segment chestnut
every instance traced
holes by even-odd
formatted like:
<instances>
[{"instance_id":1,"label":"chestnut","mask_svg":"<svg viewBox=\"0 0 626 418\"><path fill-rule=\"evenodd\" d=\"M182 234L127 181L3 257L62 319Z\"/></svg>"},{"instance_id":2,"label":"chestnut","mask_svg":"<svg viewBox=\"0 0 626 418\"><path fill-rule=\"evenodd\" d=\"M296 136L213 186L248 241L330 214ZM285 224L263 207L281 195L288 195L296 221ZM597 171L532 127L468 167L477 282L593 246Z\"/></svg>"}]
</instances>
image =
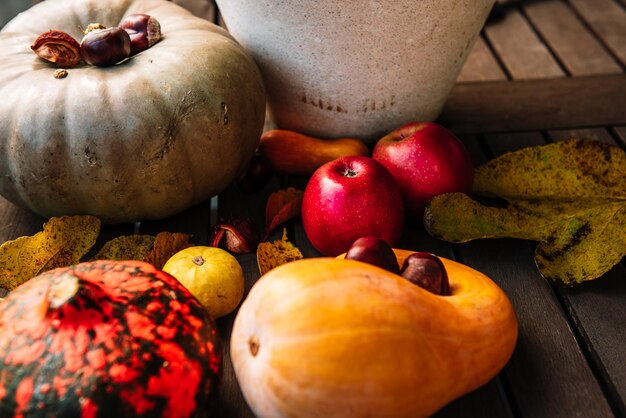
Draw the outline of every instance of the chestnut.
<instances>
[{"instance_id":1,"label":"chestnut","mask_svg":"<svg viewBox=\"0 0 626 418\"><path fill-rule=\"evenodd\" d=\"M351 246L347 252L345 258L365 262L382 268L396 274L399 274L399 266L395 255L392 249L388 243L382 239L372 236L368 236L357 239Z\"/></svg>"},{"instance_id":2,"label":"chestnut","mask_svg":"<svg viewBox=\"0 0 626 418\"><path fill-rule=\"evenodd\" d=\"M450 295L449 282L446 270L441 260L436 256L430 253L424 252L417 252L410 255L406 258L400 271L400 275L417 285L435 294L445 296Z\"/></svg>"},{"instance_id":3,"label":"chestnut","mask_svg":"<svg viewBox=\"0 0 626 418\"><path fill-rule=\"evenodd\" d=\"M160 24L157 19L146 14L133 14L126 17L119 23L119 27L127 31L130 37L131 43L131 55L134 55L150 47L161 39L161 29Z\"/></svg>"},{"instance_id":4,"label":"chestnut","mask_svg":"<svg viewBox=\"0 0 626 418\"><path fill-rule=\"evenodd\" d=\"M84 36L80 45L81 53L84 61L90 65L101 66L108 66L113 65L125 59L130 55L131 47L130 37L126 31L118 27L113 27L104 29L91 31Z\"/></svg>"}]
</instances>

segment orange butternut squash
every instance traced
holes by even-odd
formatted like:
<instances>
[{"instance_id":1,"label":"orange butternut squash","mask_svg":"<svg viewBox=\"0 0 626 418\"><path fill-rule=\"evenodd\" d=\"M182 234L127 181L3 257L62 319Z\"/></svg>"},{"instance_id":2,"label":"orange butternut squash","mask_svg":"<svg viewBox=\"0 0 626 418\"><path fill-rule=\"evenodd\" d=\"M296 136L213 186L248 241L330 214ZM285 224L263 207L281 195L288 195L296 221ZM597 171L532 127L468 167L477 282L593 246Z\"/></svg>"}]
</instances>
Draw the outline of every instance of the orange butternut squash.
<instances>
[{"instance_id":1,"label":"orange butternut squash","mask_svg":"<svg viewBox=\"0 0 626 418\"><path fill-rule=\"evenodd\" d=\"M261 138L258 151L269 159L275 171L281 174L304 175L310 175L318 168L328 162L344 156L369 156L370 150L364 142L354 138L322 139L312 137L293 131L276 129L265 132Z\"/></svg>"},{"instance_id":2,"label":"orange butternut squash","mask_svg":"<svg viewBox=\"0 0 626 418\"><path fill-rule=\"evenodd\" d=\"M354 260L320 258L301 260L286 264L268 272L254 286L238 312L231 337L231 355L236 375L245 398L258 417L418 417L430 415L451 401L485 384L501 370L511 355L517 339L518 329L515 313L506 295L494 282L480 272L453 261L442 259L449 276L452 296L440 296L433 294L386 270ZM411 252L394 249L400 265Z\"/></svg>"}]
</instances>

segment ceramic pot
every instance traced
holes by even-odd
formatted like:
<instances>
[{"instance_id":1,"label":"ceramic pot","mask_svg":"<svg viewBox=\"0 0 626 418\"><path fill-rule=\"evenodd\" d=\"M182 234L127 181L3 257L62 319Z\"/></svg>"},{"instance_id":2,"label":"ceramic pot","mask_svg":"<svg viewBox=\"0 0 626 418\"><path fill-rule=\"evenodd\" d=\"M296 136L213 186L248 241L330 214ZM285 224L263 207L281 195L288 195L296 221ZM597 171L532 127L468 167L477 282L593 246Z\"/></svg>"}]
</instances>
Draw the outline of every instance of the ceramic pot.
<instances>
[{"instance_id":1,"label":"ceramic pot","mask_svg":"<svg viewBox=\"0 0 626 418\"><path fill-rule=\"evenodd\" d=\"M278 127L327 138L349 136L373 140L409 121L431 121L437 118L465 60L495 0L341 0L267 0L216 0L229 31L250 53L259 65L264 75L268 94L268 107Z\"/></svg>"}]
</instances>

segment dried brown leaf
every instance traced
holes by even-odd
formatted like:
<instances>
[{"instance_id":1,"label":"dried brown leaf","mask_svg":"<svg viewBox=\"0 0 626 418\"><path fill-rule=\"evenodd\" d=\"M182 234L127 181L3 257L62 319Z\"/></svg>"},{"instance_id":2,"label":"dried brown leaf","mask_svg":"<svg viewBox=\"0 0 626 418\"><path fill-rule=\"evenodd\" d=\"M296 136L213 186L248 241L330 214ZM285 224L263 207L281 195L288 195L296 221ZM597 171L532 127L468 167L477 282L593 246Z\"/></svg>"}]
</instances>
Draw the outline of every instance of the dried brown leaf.
<instances>
[{"instance_id":1,"label":"dried brown leaf","mask_svg":"<svg viewBox=\"0 0 626 418\"><path fill-rule=\"evenodd\" d=\"M298 248L288 240L287 236L286 229L283 229L283 234L282 239L271 242L263 242L258 245L257 250L257 262L259 270L262 275L274 268L280 265L303 258L302 254Z\"/></svg>"},{"instance_id":2,"label":"dried brown leaf","mask_svg":"<svg viewBox=\"0 0 626 418\"><path fill-rule=\"evenodd\" d=\"M181 233L159 232L155 238L153 248L142 260L153 264L156 268L161 269L169 259L177 252L194 245L188 241L193 235Z\"/></svg>"}]
</instances>

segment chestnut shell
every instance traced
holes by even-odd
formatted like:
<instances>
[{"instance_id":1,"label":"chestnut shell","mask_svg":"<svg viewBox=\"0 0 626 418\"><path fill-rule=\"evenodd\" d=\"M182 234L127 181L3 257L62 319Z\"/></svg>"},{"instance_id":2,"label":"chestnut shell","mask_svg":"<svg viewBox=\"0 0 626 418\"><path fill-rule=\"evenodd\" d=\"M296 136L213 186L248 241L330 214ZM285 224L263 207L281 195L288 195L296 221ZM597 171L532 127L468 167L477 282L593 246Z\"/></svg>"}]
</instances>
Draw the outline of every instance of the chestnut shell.
<instances>
[{"instance_id":1,"label":"chestnut shell","mask_svg":"<svg viewBox=\"0 0 626 418\"><path fill-rule=\"evenodd\" d=\"M108 66L116 64L127 58L130 54L131 50L131 42L129 34L123 29L116 27L112 27L104 29L92 31L86 34L82 40L80 46L81 53L84 61L90 65L99 66Z\"/></svg>"}]
</instances>

